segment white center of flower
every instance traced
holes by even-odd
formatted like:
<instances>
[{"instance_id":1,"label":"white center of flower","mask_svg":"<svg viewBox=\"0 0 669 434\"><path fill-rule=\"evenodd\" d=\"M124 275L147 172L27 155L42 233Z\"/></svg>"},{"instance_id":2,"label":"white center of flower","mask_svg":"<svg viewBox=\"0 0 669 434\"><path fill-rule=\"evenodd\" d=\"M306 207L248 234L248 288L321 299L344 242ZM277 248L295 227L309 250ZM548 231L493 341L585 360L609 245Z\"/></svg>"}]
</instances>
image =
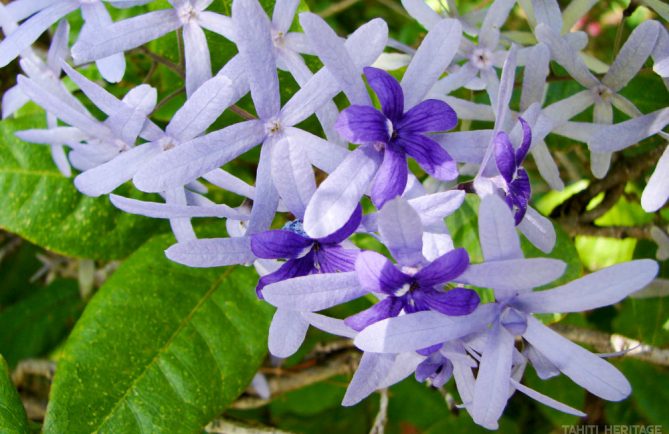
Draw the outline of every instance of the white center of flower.
<instances>
[{"instance_id":1,"label":"white center of flower","mask_svg":"<svg viewBox=\"0 0 669 434\"><path fill-rule=\"evenodd\" d=\"M186 24L193 20L197 18L198 12L189 2L180 6L176 11L180 21L182 24Z\"/></svg>"},{"instance_id":2,"label":"white center of flower","mask_svg":"<svg viewBox=\"0 0 669 434\"><path fill-rule=\"evenodd\" d=\"M400 288L395 291L395 296L399 297L403 296L409 292L411 288L411 284L410 283L406 283Z\"/></svg>"},{"instance_id":3,"label":"white center of flower","mask_svg":"<svg viewBox=\"0 0 669 434\"><path fill-rule=\"evenodd\" d=\"M419 270L419 268L417 267L407 266L403 266L401 269L402 273L403 273L410 276L414 276Z\"/></svg>"},{"instance_id":4,"label":"white center of flower","mask_svg":"<svg viewBox=\"0 0 669 434\"><path fill-rule=\"evenodd\" d=\"M471 62L479 69L485 70L490 69L493 65L493 55L491 51L487 49L483 48L476 48L472 53L470 57Z\"/></svg>"},{"instance_id":5,"label":"white center of flower","mask_svg":"<svg viewBox=\"0 0 669 434\"><path fill-rule=\"evenodd\" d=\"M604 85L598 85L592 89L593 95L596 101L609 101L612 97L614 93L611 89Z\"/></svg>"},{"instance_id":6,"label":"white center of flower","mask_svg":"<svg viewBox=\"0 0 669 434\"><path fill-rule=\"evenodd\" d=\"M175 148L176 145L174 140L170 137L165 137L161 139L160 139L159 143L162 148L163 151L167 151L171 149Z\"/></svg>"},{"instance_id":7,"label":"white center of flower","mask_svg":"<svg viewBox=\"0 0 669 434\"><path fill-rule=\"evenodd\" d=\"M268 136L276 135L281 133L283 131L283 127L278 119L274 119L269 121L265 124L265 131Z\"/></svg>"},{"instance_id":8,"label":"white center of flower","mask_svg":"<svg viewBox=\"0 0 669 434\"><path fill-rule=\"evenodd\" d=\"M119 139L115 139L114 142L114 144L118 149L120 153L123 152L127 151L131 148L130 147L128 144L123 141Z\"/></svg>"},{"instance_id":9,"label":"white center of flower","mask_svg":"<svg viewBox=\"0 0 669 434\"><path fill-rule=\"evenodd\" d=\"M273 43L276 48L281 48L285 46L285 33L280 31L277 31L273 29L271 33L272 33L272 37Z\"/></svg>"}]
</instances>

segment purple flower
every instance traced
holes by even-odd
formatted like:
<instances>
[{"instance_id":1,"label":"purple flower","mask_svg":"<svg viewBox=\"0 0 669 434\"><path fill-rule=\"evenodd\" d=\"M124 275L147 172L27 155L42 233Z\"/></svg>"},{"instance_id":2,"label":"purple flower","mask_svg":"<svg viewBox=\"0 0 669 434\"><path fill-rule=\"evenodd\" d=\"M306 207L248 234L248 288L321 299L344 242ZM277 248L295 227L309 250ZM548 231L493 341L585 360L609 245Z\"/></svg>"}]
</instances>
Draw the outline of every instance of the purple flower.
<instances>
[{"instance_id":1,"label":"purple flower","mask_svg":"<svg viewBox=\"0 0 669 434\"><path fill-rule=\"evenodd\" d=\"M320 186L309 203L305 213L304 223L305 231L314 237L326 236L342 226L345 220L359 203L364 194L368 193L376 175L391 179L396 176L388 169L393 168L406 171L406 165L392 164L390 158L394 156L404 158L405 153L393 152L379 152L387 147L385 143L376 150L373 138L370 143L359 147L345 158ZM389 113L404 115L403 110L418 106L426 97L431 88L441 75L456 53L461 37L461 26L457 21L448 19L441 22L431 29L417 50L403 76L401 84L404 108L398 105ZM325 50L338 45L334 43L314 43L327 69L337 80L352 104L369 106L369 95L360 91L356 83L361 77L345 57L336 53L340 50ZM379 85L375 92L393 99L395 94L382 93L387 87ZM386 136L391 137L393 133L386 128ZM388 119L385 114L377 113L380 117ZM384 164L383 159L387 154L389 160ZM383 183L379 181L377 185L383 187ZM414 135L423 137L421 132Z\"/></svg>"},{"instance_id":2,"label":"purple flower","mask_svg":"<svg viewBox=\"0 0 669 434\"><path fill-rule=\"evenodd\" d=\"M338 132L350 142L362 145L372 144L376 150L383 153L383 160L371 184L371 199L379 209L389 200L402 194L407 184L408 174L406 155L413 157L426 172L437 179L447 181L455 179L458 175L456 164L448 153L437 143L425 134L450 130L457 124L457 116L450 106L442 101L430 99L423 101L404 113L404 94L401 86L392 76L383 70L367 67L364 72L370 85L380 100L382 112L370 106L352 105L341 113L335 125Z\"/></svg>"},{"instance_id":3,"label":"purple flower","mask_svg":"<svg viewBox=\"0 0 669 434\"><path fill-rule=\"evenodd\" d=\"M445 254L423 268L404 267L400 270L386 258L375 252L368 251L360 253L356 261L355 268L362 287L368 291L383 294L388 297L366 310L346 319L346 324L357 331L362 330L371 324L384 319L397 316L402 310L408 313L429 310L434 310L447 315L459 316L469 314L478 306L480 299L475 291L460 287L445 291L435 287L454 280L464 272L469 265L469 257L466 251L460 248Z\"/></svg>"},{"instance_id":4,"label":"purple flower","mask_svg":"<svg viewBox=\"0 0 669 434\"><path fill-rule=\"evenodd\" d=\"M453 373L453 363L438 351L436 351L429 356L417 366L415 373L416 381L423 382L429 379L431 383L431 385L438 388L443 386L449 380Z\"/></svg>"},{"instance_id":5,"label":"purple flower","mask_svg":"<svg viewBox=\"0 0 669 434\"><path fill-rule=\"evenodd\" d=\"M556 333L535 318L532 314L580 312L612 304L647 285L657 274L658 266L654 261L639 260L610 267L550 290L532 291L533 287L549 283L562 274L564 268L550 262L527 264L524 268L527 272L510 271L508 258L523 258L511 213L499 197L491 195L483 199L479 213L479 237L487 264L507 263L488 277L490 285L472 282L486 273L471 273L469 281L477 286L494 288L496 302L480 306L470 317L480 315L485 325L479 324L478 331L481 338L480 361L471 404L467 408L476 423L490 429L495 429L512 390L516 389L549 406L571 414L582 415L581 412L542 395L522 385L514 376L515 339L521 336L533 349L535 353L526 353L532 362L539 360L541 375L551 376L561 372L592 393L607 400L620 400L629 394L630 386L622 374L612 365ZM473 318L464 324L459 318L436 315L432 312L420 312L386 320L375 324L362 331L355 339L355 344L366 352L399 353L418 350L472 334ZM510 286L508 281L518 274L521 279L529 279L523 283L520 279Z\"/></svg>"},{"instance_id":6,"label":"purple flower","mask_svg":"<svg viewBox=\"0 0 669 434\"><path fill-rule=\"evenodd\" d=\"M288 259L277 271L262 277L259 281L256 290L259 298L263 298L262 290L267 285L296 277L319 273L331 273L353 271L356 258L358 254L358 250L344 248L340 244L348 238L360 225L362 217L362 210L359 206L345 225L339 230L333 234L323 238L314 239L309 237L303 230L301 221L296 220L287 224L280 230L272 230L258 233L251 235L251 249L255 256L264 259Z\"/></svg>"},{"instance_id":7,"label":"purple flower","mask_svg":"<svg viewBox=\"0 0 669 434\"><path fill-rule=\"evenodd\" d=\"M523 118L519 118L523 131L523 140L519 149L515 150L508 136L505 132L498 132L494 143L496 164L503 179L503 189L505 193L505 200L513 212L516 225L520 224L526 213L531 193L531 188L527 172L521 166L529 150L532 139L531 131L529 125Z\"/></svg>"}]
</instances>

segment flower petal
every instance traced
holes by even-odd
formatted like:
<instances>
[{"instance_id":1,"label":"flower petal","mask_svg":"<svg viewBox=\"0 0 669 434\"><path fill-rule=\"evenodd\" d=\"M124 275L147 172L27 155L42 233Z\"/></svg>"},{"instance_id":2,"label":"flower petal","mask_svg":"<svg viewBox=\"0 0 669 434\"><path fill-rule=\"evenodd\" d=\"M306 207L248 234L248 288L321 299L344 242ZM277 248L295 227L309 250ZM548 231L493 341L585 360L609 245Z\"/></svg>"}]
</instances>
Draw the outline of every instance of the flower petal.
<instances>
[{"instance_id":1,"label":"flower petal","mask_svg":"<svg viewBox=\"0 0 669 434\"><path fill-rule=\"evenodd\" d=\"M175 262L192 267L199 268L215 267L248 263L252 262L255 258L251 250L249 237L239 237L237 238L201 239L176 244L167 249L165 253L168 258Z\"/></svg>"},{"instance_id":2,"label":"flower petal","mask_svg":"<svg viewBox=\"0 0 669 434\"><path fill-rule=\"evenodd\" d=\"M609 126L601 127L588 143L588 146L591 150L601 152L612 152L622 150L639 142L644 139L660 132L665 126L669 124L669 108L665 108L646 115L613 125Z\"/></svg>"},{"instance_id":3,"label":"flower petal","mask_svg":"<svg viewBox=\"0 0 669 434\"><path fill-rule=\"evenodd\" d=\"M402 88L399 83L395 78L385 71L377 68L369 67L365 67L364 73L370 86L376 94L380 102L384 115L394 123L399 122L404 112L404 96Z\"/></svg>"},{"instance_id":4,"label":"flower petal","mask_svg":"<svg viewBox=\"0 0 669 434\"><path fill-rule=\"evenodd\" d=\"M109 197L113 205L122 210L129 213L155 218L171 219L176 218L212 217L227 218L238 220L248 220L249 216L247 212L241 211L238 209L231 208L224 204L216 205L181 205L169 203L161 203L138 200L112 194Z\"/></svg>"},{"instance_id":5,"label":"flower petal","mask_svg":"<svg viewBox=\"0 0 669 434\"><path fill-rule=\"evenodd\" d=\"M501 291L519 291L528 290L551 282L560 277L566 269L566 265L563 261L547 258L529 258L527 259L519 259L501 260L472 265L461 275L454 280L460 283L470 284L479 287L490 288Z\"/></svg>"},{"instance_id":6,"label":"flower petal","mask_svg":"<svg viewBox=\"0 0 669 434\"><path fill-rule=\"evenodd\" d=\"M385 143L389 141L388 121L385 115L371 106L352 105L341 112L335 124L335 128L340 135L351 143L362 144L380 142Z\"/></svg>"},{"instance_id":7,"label":"flower petal","mask_svg":"<svg viewBox=\"0 0 669 434\"><path fill-rule=\"evenodd\" d=\"M294 19L296 11L300 2L297 0L277 0L275 3L272 18L272 23L276 30L285 34L288 32Z\"/></svg>"},{"instance_id":8,"label":"flower petal","mask_svg":"<svg viewBox=\"0 0 669 434\"><path fill-rule=\"evenodd\" d=\"M76 1L60 1L45 8L25 21L14 31L7 35L0 43L0 68L5 66L17 57L26 49L30 47L39 37L43 33L53 24L69 13L77 9L80 4Z\"/></svg>"},{"instance_id":9,"label":"flower petal","mask_svg":"<svg viewBox=\"0 0 669 434\"><path fill-rule=\"evenodd\" d=\"M385 354L364 353L360 361L360 363L348 387L342 403L343 406L351 406L356 404L361 401L383 385L384 381L391 371L396 357L395 355Z\"/></svg>"},{"instance_id":10,"label":"flower petal","mask_svg":"<svg viewBox=\"0 0 669 434\"><path fill-rule=\"evenodd\" d=\"M611 364L568 340L550 329L531 316L528 319L528 327L523 337L554 364L561 371L575 382L595 395L610 401L619 401L627 397L631 391L631 386L624 376Z\"/></svg>"},{"instance_id":11,"label":"flower petal","mask_svg":"<svg viewBox=\"0 0 669 434\"><path fill-rule=\"evenodd\" d=\"M653 50L657 38L660 30L663 30L661 24L656 21L651 20L640 23L629 36L617 55L615 60L601 82L615 92L621 90L641 69Z\"/></svg>"},{"instance_id":12,"label":"flower petal","mask_svg":"<svg viewBox=\"0 0 669 434\"><path fill-rule=\"evenodd\" d=\"M476 309L480 302L480 298L475 290L459 287L446 291L428 290L422 300L432 309L446 315L457 316L469 315Z\"/></svg>"},{"instance_id":13,"label":"flower petal","mask_svg":"<svg viewBox=\"0 0 669 434\"><path fill-rule=\"evenodd\" d=\"M272 230L253 234L251 237L251 249L257 258L272 259L280 259L295 258L301 255L305 249L313 244L313 240L287 230Z\"/></svg>"},{"instance_id":14,"label":"flower petal","mask_svg":"<svg viewBox=\"0 0 669 434\"><path fill-rule=\"evenodd\" d=\"M371 147L362 147L349 154L336 170L321 184L314 194L305 211L304 229L311 237L316 239L325 237L341 229L346 223L358 205L371 180L378 169L382 155Z\"/></svg>"},{"instance_id":15,"label":"flower petal","mask_svg":"<svg viewBox=\"0 0 669 434\"><path fill-rule=\"evenodd\" d=\"M281 107L280 103L279 86L276 64L275 51L271 33L271 25L269 19L257 0L236 0L232 6L232 17L235 28L245 30L235 32L235 40L241 57L246 66L246 71L251 91L251 95L257 112L260 119L268 121L273 117L278 115Z\"/></svg>"},{"instance_id":16,"label":"flower petal","mask_svg":"<svg viewBox=\"0 0 669 434\"><path fill-rule=\"evenodd\" d=\"M394 127L403 133L409 133L442 132L450 130L457 125L458 119L454 110L446 103L440 100L433 99L429 99L420 103L412 108L402 117L400 122Z\"/></svg>"},{"instance_id":17,"label":"flower petal","mask_svg":"<svg viewBox=\"0 0 669 434\"><path fill-rule=\"evenodd\" d=\"M264 125L260 122L254 120L231 125L219 131L203 136L182 144L158 156L140 170L134 177L134 183L141 191L156 192L164 191L171 187L184 185L213 170L225 164L263 141L265 134Z\"/></svg>"},{"instance_id":18,"label":"flower petal","mask_svg":"<svg viewBox=\"0 0 669 434\"><path fill-rule=\"evenodd\" d=\"M315 271L314 262L314 257L313 252L309 252L308 254L300 258L288 260L275 271L265 275L260 278L256 286L256 293L259 299L263 299L264 295L263 291L266 286L291 279L308 275Z\"/></svg>"},{"instance_id":19,"label":"flower petal","mask_svg":"<svg viewBox=\"0 0 669 434\"><path fill-rule=\"evenodd\" d=\"M414 277L421 287L431 287L449 282L453 280L463 273L469 267L469 256L466 250L462 248L458 248L447 253L438 258L417 272Z\"/></svg>"},{"instance_id":20,"label":"flower petal","mask_svg":"<svg viewBox=\"0 0 669 434\"><path fill-rule=\"evenodd\" d=\"M649 180L643 192L641 200L641 204L644 210L650 213L658 211L666 202L669 197L669 176L666 175L669 173L669 148L667 148L659 160L654 171Z\"/></svg>"},{"instance_id":21,"label":"flower petal","mask_svg":"<svg viewBox=\"0 0 669 434\"><path fill-rule=\"evenodd\" d=\"M501 174L508 185L511 182L515 174L517 168L514 150L508 136L504 131L498 132L494 141L495 161L500 174Z\"/></svg>"},{"instance_id":22,"label":"flower petal","mask_svg":"<svg viewBox=\"0 0 669 434\"><path fill-rule=\"evenodd\" d=\"M532 207L528 207L525 215L522 221L518 224L518 228L527 238L531 243L545 253L550 253L553 249L555 245L557 236L551 220L542 215Z\"/></svg>"},{"instance_id":23,"label":"flower petal","mask_svg":"<svg viewBox=\"0 0 669 434\"><path fill-rule=\"evenodd\" d=\"M524 385L513 379L511 379L511 383L517 390L531 398L549 407L565 413L580 417L587 417L585 413L553 399Z\"/></svg>"},{"instance_id":24,"label":"flower petal","mask_svg":"<svg viewBox=\"0 0 669 434\"><path fill-rule=\"evenodd\" d=\"M378 227L381 237L393 256L400 264L410 266L415 266L425 262L422 253L422 238L423 230L421 221L419 215L409 204L405 199L400 198L396 198L385 205L378 215Z\"/></svg>"},{"instance_id":25,"label":"flower petal","mask_svg":"<svg viewBox=\"0 0 669 434\"><path fill-rule=\"evenodd\" d=\"M411 16L416 20L425 28L428 30L437 25L443 18L436 12L423 0L402 0L402 5Z\"/></svg>"},{"instance_id":26,"label":"flower petal","mask_svg":"<svg viewBox=\"0 0 669 434\"><path fill-rule=\"evenodd\" d=\"M106 28L104 32L94 31L81 34L78 40L72 48L72 56L77 64L82 64L112 55L117 53L121 53L145 44L177 29L182 25L177 15L173 9L167 9L147 13L114 23Z\"/></svg>"},{"instance_id":27,"label":"flower petal","mask_svg":"<svg viewBox=\"0 0 669 434\"><path fill-rule=\"evenodd\" d=\"M302 13L299 18L312 47L329 72L333 75L352 104L359 105L370 105L371 101L361 76L360 72L345 46L344 42L321 17L311 13Z\"/></svg>"},{"instance_id":28,"label":"flower petal","mask_svg":"<svg viewBox=\"0 0 669 434\"><path fill-rule=\"evenodd\" d=\"M327 244L337 244L342 242L348 239L359 227L361 223L362 219L362 207L359 205L355 210L347 222L338 230L332 234L328 236L318 239L319 242Z\"/></svg>"},{"instance_id":29,"label":"flower petal","mask_svg":"<svg viewBox=\"0 0 669 434\"><path fill-rule=\"evenodd\" d=\"M497 195L489 195L482 199L479 209L479 237L484 257L486 261L494 261L512 259L522 259L523 255L520 245L520 240L517 234L512 214L507 205Z\"/></svg>"},{"instance_id":30,"label":"flower petal","mask_svg":"<svg viewBox=\"0 0 669 434\"><path fill-rule=\"evenodd\" d=\"M276 357L285 358L290 356L298 350L304 340L307 331L309 327L309 322L299 314L286 309L278 309L273 318L269 330L268 345L270 353Z\"/></svg>"},{"instance_id":31,"label":"flower petal","mask_svg":"<svg viewBox=\"0 0 669 434\"><path fill-rule=\"evenodd\" d=\"M652 281L659 271L656 261L644 259L618 264L591 274L559 287L544 291L521 294L514 302L524 311L536 313L558 313L577 312L610 305L618 302L632 293L642 289Z\"/></svg>"},{"instance_id":32,"label":"flower petal","mask_svg":"<svg viewBox=\"0 0 669 434\"><path fill-rule=\"evenodd\" d=\"M361 287L355 272L313 274L291 278L267 285L262 292L266 301L275 306L296 311L315 312L335 306L365 295L367 291Z\"/></svg>"},{"instance_id":33,"label":"flower petal","mask_svg":"<svg viewBox=\"0 0 669 434\"><path fill-rule=\"evenodd\" d=\"M285 137L273 144L271 160L271 172L274 185L288 210L299 219L303 219L306 207L316 189L316 182L313 170L307 154L302 150L297 142L289 137Z\"/></svg>"},{"instance_id":34,"label":"flower petal","mask_svg":"<svg viewBox=\"0 0 669 434\"><path fill-rule=\"evenodd\" d=\"M408 168L406 158L403 151L389 142L383 153L384 158L372 182L370 195L373 203L378 209L382 209L387 202L401 195L405 191L408 179Z\"/></svg>"},{"instance_id":35,"label":"flower petal","mask_svg":"<svg viewBox=\"0 0 669 434\"><path fill-rule=\"evenodd\" d=\"M437 179L443 181L452 181L458 177L458 170L455 162L448 152L436 142L430 138L421 134L414 134L410 133L406 134L402 133L397 141L405 150L428 174Z\"/></svg>"},{"instance_id":36,"label":"flower petal","mask_svg":"<svg viewBox=\"0 0 669 434\"><path fill-rule=\"evenodd\" d=\"M345 324L354 330L360 331L375 323L388 318L395 317L400 313L403 307L403 304L401 300L395 297L387 297L365 310L349 317L345 319Z\"/></svg>"},{"instance_id":37,"label":"flower petal","mask_svg":"<svg viewBox=\"0 0 669 434\"><path fill-rule=\"evenodd\" d=\"M355 268L361 287L368 291L389 294L394 294L395 291L411 281L411 278L398 270L395 265L382 255L378 253L370 251L364 251L359 254L355 264Z\"/></svg>"},{"instance_id":38,"label":"flower petal","mask_svg":"<svg viewBox=\"0 0 669 434\"><path fill-rule=\"evenodd\" d=\"M451 62L458 50L462 34L462 27L459 21L452 19L444 19L431 28L413 57L402 79L401 85L404 92L404 105L405 111L413 107L423 100L427 94L435 84L446 68Z\"/></svg>"},{"instance_id":39,"label":"flower petal","mask_svg":"<svg viewBox=\"0 0 669 434\"><path fill-rule=\"evenodd\" d=\"M492 321L498 309L495 304L480 305L472 314L464 316L454 317L431 311L426 311L409 314L387 319L374 324L359 333L354 342L356 346L364 351L377 352L400 353L410 351L414 351L460 338L482 330Z\"/></svg>"},{"instance_id":40,"label":"flower petal","mask_svg":"<svg viewBox=\"0 0 669 434\"><path fill-rule=\"evenodd\" d=\"M472 417L476 423L488 429L498 429L498 421L502 414L509 397L513 350L514 350L514 337L496 321L491 329L487 334L486 343L483 351L474 389L473 403L470 410Z\"/></svg>"}]
</instances>

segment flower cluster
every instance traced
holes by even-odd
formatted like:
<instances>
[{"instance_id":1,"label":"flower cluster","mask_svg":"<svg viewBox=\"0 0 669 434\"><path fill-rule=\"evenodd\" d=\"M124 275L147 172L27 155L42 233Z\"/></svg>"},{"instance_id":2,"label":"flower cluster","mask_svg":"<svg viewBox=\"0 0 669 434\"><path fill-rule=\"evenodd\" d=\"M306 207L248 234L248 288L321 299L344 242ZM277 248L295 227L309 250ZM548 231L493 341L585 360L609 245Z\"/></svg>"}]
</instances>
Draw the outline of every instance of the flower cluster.
<instances>
[{"instance_id":1,"label":"flower cluster","mask_svg":"<svg viewBox=\"0 0 669 434\"><path fill-rule=\"evenodd\" d=\"M552 222L531 207L531 183L523 164L530 155L547 184L560 191L564 186L545 140L551 133L588 143L594 176L605 177L613 153L659 133L669 122L669 108L645 115L619 92L650 59L669 88L669 33L660 22L648 20L635 29L601 79L592 72L581 51L588 42L584 32L571 32L556 0L521 1L537 44L519 46L500 32L516 1L495 0L488 9L461 16L452 5L443 17L421 0L401 0L406 9L428 32L416 50L389 39L386 22L376 18L343 39L319 16L306 12L296 16L299 0L277 0L270 18L257 0L232 0L231 17L211 10L212 0L169 0L171 8L143 13L113 23L103 0L19 0L0 6L0 23L5 37L0 43L0 67L19 57L23 74L2 99L3 117L10 116L31 100L47 113L47 128L18 132L23 141L50 146L59 169L67 176L78 170L74 183L82 193L92 196L108 195L120 210L169 220L178 242L165 252L171 260L196 268L253 263L262 276L256 288L258 296L277 308L269 333L270 353L285 358L298 350L310 326L352 339L364 353L343 401L352 406L373 392L410 376L439 388L453 377L463 406L481 426L495 430L509 397L516 391L575 416L583 413L521 384L524 371L530 363L543 380L562 373L590 392L607 400L621 400L630 393L630 384L614 366L549 329L533 314L578 312L612 304L647 285L657 275L658 265L648 259L619 264L548 290L532 291L560 279L567 264L551 258L524 258L518 232L547 255L557 242ZM95 62L101 76L111 84L122 80L126 67L124 54L173 31L183 43L186 100L165 126L151 119L157 105L157 89L141 84L119 98L72 67ZM467 251L453 243L444 219L458 210L468 194L479 195L478 236L485 261L473 264ZM667 150L644 192L642 204L649 213L658 210L669 199L669 154ZM544 104L550 62L558 63L584 89L564 100ZM223 168L254 147L261 147L253 186ZM215 75L205 30L234 43L238 51ZM226 218L228 237L199 239L194 232L192 218ZM216 120L249 93L255 110L242 121L213 130ZM369 308L345 318L333 318L317 312L363 297L373 302ZM162 202L140 201L111 193L129 180L141 191L160 194ZM213 202L211 191L223 190L248 199L238 208ZM485 90L490 104L473 103L451 95L460 88ZM67 15L80 9L85 23L71 48ZM283 103L278 70L288 72L300 88ZM46 61L31 44L56 23ZM518 67L524 66L519 112L509 108ZM493 129L451 132L461 120L494 122ZM106 118L100 121L71 91L73 83ZM361 238L380 242L393 258L359 247ZM152 0L109 0L110 6L131 8ZM593 123L571 120L593 105ZM323 133L304 128L303 120L315 116ZM322 68L309 67L303 55L318 56ZM613 108L630 119L613 125ZM348 101L344 108L333 101L342 92ZM318 183L317 170L328 175Z\"/></svg>"}]
</instances>

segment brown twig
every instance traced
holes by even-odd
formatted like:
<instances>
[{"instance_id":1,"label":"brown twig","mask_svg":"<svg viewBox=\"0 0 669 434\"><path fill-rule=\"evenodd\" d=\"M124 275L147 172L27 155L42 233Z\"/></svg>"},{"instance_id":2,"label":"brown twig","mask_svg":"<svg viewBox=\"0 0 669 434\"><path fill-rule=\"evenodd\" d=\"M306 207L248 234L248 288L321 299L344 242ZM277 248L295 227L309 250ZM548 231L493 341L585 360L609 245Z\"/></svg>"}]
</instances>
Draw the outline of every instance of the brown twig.
<instances>
[{"instance_id":1,"label":"brown twig","mask_svg":"<svg viewBox=\"0 0 669 434\"><path fill-rule=\"evenodd\" d=\"M658 146L648 152L633 158L619 158L614 164L606 178L591 182L587 188L575 194L553 210L550 216L560 223L570 235L586 235L613 238L627 238L652 239L650 232L651 226L610 226L602 227L595 224L595 220L602 216L614 206L624 194L627 183L638 178L655 165L659 157L664 151L664 147ZM592 209L588 209L589 204L600 194L604 195L603 200Z\"/></svg>"},{"instance_id":2,"label":"brown twig","mask_svg":"<svg viewBox=\"0 0 669 434\"><path fill-rule=\"evenodd\" d=\"M606 353L623 351L631 349L621 357L637 359L660 366L669 366L669 349L661 349L618 334L609 334L598 331L580 328L564 324L554 324L552 328L570 340L580 343L593 346L597 351Z\"/></svg>"},{"instance_id":3,"label":"brown twig","mask_svg":"<svg viewBox=\"0 0 669 434\"><path fill-rule=\"evenodd\" d=\"M322 11L318 13L322 18L326 18L337 14L352 6L360 0L343 0L332 4L328 7Z\"/></svg>"},{"instance_id":4,"label":"brown twig","mask_svg":"<svg viewBox=\"0 0 669 434\"><path fill-rule=\"evenodd\" d=\"M183 78L185 77L185 68L177 64L162 56L151 51L145 47L140 47L133 50L132 51L140 53L150 58L156 62L165 66L174 72L178 75Z\"/></svg>"},{"instance_id":5,"label":"brown twig","mask_svg":"<svg viewBox=\"0 0 669 434\"><path fill-rule=\"evenodd\" d=\"M217 434L291 434L290 432L271 427L264 426L259 424L252 424L235 420L225 419L216 419L205 427L204 431L208 433Z\"/></svg>"},{"instance_id":6,"label":"brown twig","mask_svg":"<svg viewBox=\"0 0 669 434\"><path fill-rule=\"evenodd\" d=\"M582 235L588 236L621 239L628 238L645 239L652 240L651 231L652 226L599 226L592 224L570 224L563 221L563 227L571 236Z\"/></svg>"},{"instance_id":7,"label":"brown twig","mask_svg":"<svg viewBox=\"0 0 669 434\"><path fill-rule=\"evenodd\" d=\"M258 118L257 117L235 104L229 107L229 109L234 113L247 120L255 120Z\"/></svg>"},{"instance_id":8,"label":"brown twig","mask_svg":"<svg viewBox=\"0 0 669 434\"><path fill-rule=\"evenodd\" d=\"M271 376L268 380L271 395L269 399L263 399L258 397L246 395L242 397L232 404L231 408L238 409L250 409L262 407L267 404L275 397L331 378L340 375L349 375L354 372L359 362L360 355L358 351L351 349L327 359L308 368L288 374Z\"/></svg>"}]
</instances>

